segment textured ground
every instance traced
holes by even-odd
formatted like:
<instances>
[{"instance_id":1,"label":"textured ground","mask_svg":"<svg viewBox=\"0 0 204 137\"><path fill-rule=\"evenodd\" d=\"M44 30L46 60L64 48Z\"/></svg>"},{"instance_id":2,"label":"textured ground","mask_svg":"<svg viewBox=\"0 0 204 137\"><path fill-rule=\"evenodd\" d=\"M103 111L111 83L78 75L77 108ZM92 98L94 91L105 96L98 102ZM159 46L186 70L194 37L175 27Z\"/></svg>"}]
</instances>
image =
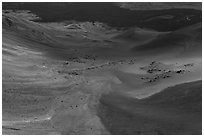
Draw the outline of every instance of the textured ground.
<instances>
[{"instance_id":1,"label":"textured ground","mask_svg":"<svg viewBox=\"0 0 204 137\"><path fill-rule=\"evenodd\" d=\"M69 22L37 23L28 20L37 18L26 11L20 12L12 12L8 11L3 13L2 18L3 18L2 65L3 72L2 79L3 92L2 93L2 118L2 123L3 134L201 134L201 113L202 92L201 88L202 72L202 53L201 51L202 45L201 33L202 27L201 23L196 23L173 31L161 32L154 30L135 28L131 28L127 30L118 30L97 22L93 23L89 22Z\"/></svg>"}]
</instances>

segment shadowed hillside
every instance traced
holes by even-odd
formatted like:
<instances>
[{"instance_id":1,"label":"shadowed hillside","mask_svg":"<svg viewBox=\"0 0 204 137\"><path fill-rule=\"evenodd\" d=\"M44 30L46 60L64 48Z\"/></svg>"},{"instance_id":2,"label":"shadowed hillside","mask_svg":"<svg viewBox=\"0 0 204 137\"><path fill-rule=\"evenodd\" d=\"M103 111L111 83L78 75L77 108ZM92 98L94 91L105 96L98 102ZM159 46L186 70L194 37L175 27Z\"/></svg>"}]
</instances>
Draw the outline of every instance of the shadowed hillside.
<instances>
[{"instance_id":1,"label":"shadowed hillside","mask_svg":"<svg viewBox=\"0 0 204 137\"><path fill-rule=\"evenodd\" d=\"M103 96L100 101L99 112L98 114L104 124L109 131L113 134L201 134L202 120L202 81L197 81L195 82L183 84L168 88L161 92L144 99L136 99L115 93L114 92Z\"/></svg>"},{"instance_id":2,"label":"shadowed hillside","mask_svg":"<svg viewBox=\"0 0 204 137\"><path fill-rule=\"evenodd\" d=\"M67 20L86 21L94 22L96 21L105 23L113 27L121 28L136 27L136 26L144 28L149 28L161 31L170 31L175 30L179 28L194 24L202 21L201 17L202 15L200 10L190 9L181 9L177 8L173 9L153 10L138 10L134 11L127 9L121 8L114 3L85 3L78 3L22 3L3 3L3 9L6 10L10 9L13 10L29 10L33 13L39 16L41 19L36 21L43 22L58 22ZM172 19L160 18L147 21L147 19L159 16L163 16L166 15L172 15L173 17ZM190 20L187 19L190 18Z\"/></svg>"},{"instance_id":3,"label":"shadowed hillside","mask_svg":"<svg viewBox=\"0 0 204 137\"><path fill-rule=\"evenodd\" d=\"M195 54L194 55L200 56L201 54L201 48L202 34L201 29L202 31L202 26L200 23L193 25L185 28L165 34L160 34L155 38L147 43L137 46L133 47L131 51L136 52L140 54L149 53L153 54L162 53L166 53L170 51L173 52L178 53L187 54L193 50Z\"/></svg>"}]
</instances>

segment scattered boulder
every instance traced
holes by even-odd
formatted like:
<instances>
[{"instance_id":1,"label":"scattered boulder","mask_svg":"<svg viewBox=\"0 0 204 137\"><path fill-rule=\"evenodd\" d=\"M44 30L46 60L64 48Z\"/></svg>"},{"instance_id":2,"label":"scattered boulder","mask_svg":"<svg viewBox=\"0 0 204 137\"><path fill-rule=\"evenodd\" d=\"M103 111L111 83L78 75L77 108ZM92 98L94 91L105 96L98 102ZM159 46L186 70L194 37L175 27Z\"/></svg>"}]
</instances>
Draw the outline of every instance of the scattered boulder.
<instances>
[{"instance_id":1,"label":"scattered boulder","mask_svg":"<svg viewBox=\"0 0 204 137\"><path fill-rule=\"evenodd\" d=\"M68 65L70 63L67 61L65 61L65 65Z\"/></svg>"},{"instance_id":2,"label":"scattered boulder","mask_svg":"<svg viewBox=\"0 0 204 137\"><path fill-rule=\"evenodd\" d=\"M178 70L175 72L179 74L184 72L186 70Z\"/></svg>"},{"instance_id":3,"label":"scattered boulder","mask_svg":"<svg viewBox=\"0 0 204 137\"><path fill-rule=\"evenodd\" d=\"M60 73L62 72L58 70L57 72Z\"/></svg>"},{"instance_id":4,"label":"scattered boulder","mask_svg":"<svg viewBox=\"0 0 204 137\"><path fill-rule=\"evenodd\" d=\"M76 71L71 71L73 72L68 72L69 75L80 75L80 72Z\"/></svg>"},{"instance_id":5,"label":"scattered boulder","mask_svg":"<svg viewBox=\"0 0 204 137\"><path fill-rule=\"evenodd\" d=\"M190 64L185 64L184 67L187 67L195 65L192 63L188 63Z\"/></svg>"}]
</instances>

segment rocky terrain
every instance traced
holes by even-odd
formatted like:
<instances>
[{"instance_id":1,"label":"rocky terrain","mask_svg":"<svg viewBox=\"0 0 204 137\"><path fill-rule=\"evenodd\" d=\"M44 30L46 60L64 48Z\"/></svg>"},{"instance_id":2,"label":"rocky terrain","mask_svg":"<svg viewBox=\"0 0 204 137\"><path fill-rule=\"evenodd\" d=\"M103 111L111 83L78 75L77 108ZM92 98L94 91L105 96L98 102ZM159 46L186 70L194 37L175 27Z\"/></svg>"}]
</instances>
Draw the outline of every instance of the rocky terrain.
<instances>
[{"instance_id":1,"label":"rocky terrain","mask_svg":"<svg viewBox=\"0 0 204 137\"><path fill-rule=\"evenodd\" d=\"M129 10L129 6L103 3L106 6L107 12L111 9L114 11L108 16L105 11L102 15L101 10L105 6L100 6L95 3L88 5L85 3L81 3L84 7L80 15L75 15L78 5L73 4L71 9L67 10L62 10L70 7L69 3L58 5L33 3L3 3L2 24L2 128L3 134L35 134L79 134L77 135L92 134L99 135L106 134L202 134L202 74L202 35L201 12L197 5L180 6L185 8L158 9L165 10L160 16L161 11L156 10L148 11L139 10L139 14L132 10L134 6ZM126 14L129 18L134 15L140 22L124 22L120 20L126 20ZM108 19L113 17L116 13L121 16L111 23ZM89 13L94 13L92 18L85 17ZM160 27L156 24L157 20L161 22ZM49 10L56 11L52 15ZM69 16L64 15L70 10ZM182 11L178 16L177 12L178 10ZM163 22L169 21L169 25ZM88 7L92 7L89 12ZM36 10L36 6L40 7ZM143 18L139 15L144 15Z\"/></svg>"}]
</instances>

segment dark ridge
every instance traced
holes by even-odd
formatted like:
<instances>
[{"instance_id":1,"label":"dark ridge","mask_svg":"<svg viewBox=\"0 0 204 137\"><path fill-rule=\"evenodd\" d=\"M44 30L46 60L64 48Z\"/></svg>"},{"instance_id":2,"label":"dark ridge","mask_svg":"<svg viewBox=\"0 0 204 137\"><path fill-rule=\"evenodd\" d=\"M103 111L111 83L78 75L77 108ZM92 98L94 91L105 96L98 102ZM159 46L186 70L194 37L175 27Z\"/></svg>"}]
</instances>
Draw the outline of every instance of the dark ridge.
<instances>
[{"instance_id":1,"label":"dark ridge","mask_svg":"<svg viewBox=\"0 0 204 137\"><path fill-rule=\"evenodd\" d=\"M33 13L41 17L41 20L34 20L40 22L58 22L66 20L87 21L94 22L96 21L105 23L112 27L128 29L126 28L137 26L143 28L148 28L160 31L172 31L190 25L200 22L202 22L202 13L200 10L188 9L175 9L157 10L137 11L139 10L134 11L127 9L121 8L114 3L108 2L109 3L101 2L95 2L97 3L90 2L82 3L84 2L70 3L37 3L39 2L33 3L19 3L12 2L8 3L3 3L1 7L5 10L29 10ZM163 16L164 15L171 15L174 17L170 19L162 18L156 18L151 20L147 20L147 19L159 16Z\"/></svg>"},{"instance_id":2,"label":"dark ridge","mask_svg":"<svg viewBox=\"0 0 204 137\"><path fill-rule=\"evenodd\" d=\"M9 127L3 126L2 126L3 129L16 130L20 130L22 129Z\"/></svg>"},{"instance_id":3,"label":"dark ridge","mask_svg":"<svg viewBox=\"0 0 204 137\"><path fill-rule=\"evenodd\" d=\"M168 88L161 92L144 99L139 100L130 97L126 97L122 95L118 95L117 93L111 93L107 95L103 95L100 100L100 103L98 109L98 114L103 124L106 128L111 134L149 134L166 134L164 135L173 134L180 134L184 135L189 134L202 134L202 81L195 81L197 82L192 82L178 85Z\"/></svg>"}]
</instances>

